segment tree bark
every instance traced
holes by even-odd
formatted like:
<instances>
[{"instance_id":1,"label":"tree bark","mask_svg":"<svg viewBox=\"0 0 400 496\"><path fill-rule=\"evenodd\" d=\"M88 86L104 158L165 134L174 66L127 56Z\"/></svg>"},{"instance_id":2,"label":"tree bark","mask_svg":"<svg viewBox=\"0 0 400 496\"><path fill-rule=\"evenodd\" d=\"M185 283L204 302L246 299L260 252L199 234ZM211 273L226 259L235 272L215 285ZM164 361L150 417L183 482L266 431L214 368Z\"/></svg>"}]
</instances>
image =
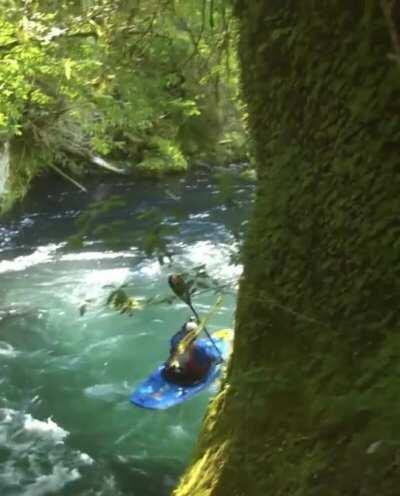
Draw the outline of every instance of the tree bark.
<instances>
[{"instance_id":1,"label":"tree bark","mask_svg":"<svg viewBox=\"0 0 400 496\"><path fill-rule=\"evenodd\" d=\"M241 0L235 3L240 26L240 50L244 94L249 110L249 123L255 144L258 180L256 203L244 253L244 273L241 281L236 315L235 348L223 389L209 407L193 461L173 496L354 496L397 495L400 481L400 416L398 368L400 362L399 313L400 283L400 117L400 71L387 55L391 50L391 42L379 0L354 1Z\"/></svg>"}]
</instances>

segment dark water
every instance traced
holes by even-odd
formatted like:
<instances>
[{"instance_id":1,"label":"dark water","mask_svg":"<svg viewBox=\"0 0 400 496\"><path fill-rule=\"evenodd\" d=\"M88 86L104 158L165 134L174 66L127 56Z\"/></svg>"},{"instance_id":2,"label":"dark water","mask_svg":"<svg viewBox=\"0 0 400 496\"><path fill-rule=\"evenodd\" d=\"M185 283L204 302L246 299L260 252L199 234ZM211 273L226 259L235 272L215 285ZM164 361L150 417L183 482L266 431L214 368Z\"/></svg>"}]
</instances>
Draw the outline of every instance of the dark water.
<instances>
[{"instance_id":1,"label":"dark water","mask_svg":"<svg viewBox=\"0 0 400 496\"><path fill-rule=\"evenodd\" d=\"M168 495L187 463L211 392L207 392L182 405L164 412L152 412L133 407L128 400L129 392L166 357L169 338L190 314L184 304L177 302L146 307L132 316L120 315L104 305L111 288L105 286L127 283L129 293L140 298L170 295L165 279L171 270L205 264L211 276L234 287L240 272L240 266L234 263L237 252L237 235L242 229L248 215L253 186L236 181L233 188L234 202L221 203L220 187L202 176L160 184L119 182L111 184L89 184L89 194L81 193L62 183L53 183L38 189L0 223L0 495L125 495L158 496ZM106 202L115 195L124 200L116 209L90 216L83 235L83 245L76 250L66 243L66 238L77 233L77 218L95 202ZM144 239L160 222L167 237L168 251L173 252L173 265L161 265L158 256L146 254ZM210 322L209 329L232 326L235 298L234 292L225 296L223 306ZM213 294L205 294L195 299L198 310L204 314L216 300ZM114 226L106 240L96 229L101 223ZM79 308L88 299L86 313L80 317Z\"/></svg>"}]
</instances>

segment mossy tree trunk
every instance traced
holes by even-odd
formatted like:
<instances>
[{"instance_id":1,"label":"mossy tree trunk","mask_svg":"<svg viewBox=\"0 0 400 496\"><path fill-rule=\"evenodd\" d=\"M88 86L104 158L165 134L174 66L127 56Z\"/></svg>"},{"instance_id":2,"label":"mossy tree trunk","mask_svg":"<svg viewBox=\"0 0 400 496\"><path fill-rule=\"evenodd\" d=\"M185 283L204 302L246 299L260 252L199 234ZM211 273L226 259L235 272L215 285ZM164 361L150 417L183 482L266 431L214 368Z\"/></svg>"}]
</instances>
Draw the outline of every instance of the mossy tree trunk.
<instances>
[{"instance_id":1,"label":"mossy tree trunk","mask_svg":"<svg viewBox=\"0 0 400 496\"><path fill-rule=\"evenodd\" d=\"M386 496L400 494L400 404L399 399L400 324L400 70L395 59L387 56L394 48L379 0L336 1L242 0L236 5L241 31L241 53L244 93L249 107L250 123L255 143L259 177L257 199L244 256L245 267L238 299L235 350L224 389L210 405L193 463L173 495L178 496L322 496ZM398 26L398 5L391 11L392 26Z\"/></svg>"}]
</instances>

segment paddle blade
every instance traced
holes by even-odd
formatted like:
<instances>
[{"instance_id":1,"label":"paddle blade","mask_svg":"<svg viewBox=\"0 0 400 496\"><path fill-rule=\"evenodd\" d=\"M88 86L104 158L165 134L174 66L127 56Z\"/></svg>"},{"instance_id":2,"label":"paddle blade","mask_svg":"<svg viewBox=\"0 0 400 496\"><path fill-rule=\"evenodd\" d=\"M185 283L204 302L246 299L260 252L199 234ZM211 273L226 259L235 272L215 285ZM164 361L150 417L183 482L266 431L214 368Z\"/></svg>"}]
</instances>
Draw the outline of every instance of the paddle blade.
<instances>
[{"instance_id":1,"label":"paddle blade","mask_svg":"<svg viewBox=\"0 0 400 496\"><path fill-rule=\"evenodd\" d=\"M169 276L168 281L169 285L174 293L183 301L187 304L190 304L190 289L181 275L177 274L173 274Z\"/></svg>"}]
</instances>

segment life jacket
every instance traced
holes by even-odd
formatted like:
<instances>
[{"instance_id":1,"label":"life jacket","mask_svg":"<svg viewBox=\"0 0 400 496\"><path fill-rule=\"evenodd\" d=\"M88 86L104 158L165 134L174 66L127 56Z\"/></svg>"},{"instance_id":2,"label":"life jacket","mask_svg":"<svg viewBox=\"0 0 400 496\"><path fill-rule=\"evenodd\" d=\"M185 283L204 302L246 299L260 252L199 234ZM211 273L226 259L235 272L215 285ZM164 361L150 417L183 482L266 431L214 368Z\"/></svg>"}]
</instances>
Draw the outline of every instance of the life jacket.
<instances>
[{"instance_id":1,"label":"life jacket","mask_svg":"<svg viewBox=\"0 0 400 496\"><path fill-rule=\"evenodd\" d=\"M186 373L197 377L201 377L205 376L208 372L210 368L212 362L202 349L198 347L197 348L195 343L190 352L186 362L184 366L184 373Z\"/></svg>"},{"instance_id":2,"label":"life jacket","mask_svg":"<svg viewBox=\"0 0 400 496\"><path fill-rule=\"evenodd\" d=\"M194 384L204 379L207 375L213 362L215 361L215 357L210 347L198 346L195 342L191 347L191 348L178 356L177 360L179 368L177 368L166 366L163 372L166 379L173 383L187 386Z\"/></svg>"}]
</instances>

